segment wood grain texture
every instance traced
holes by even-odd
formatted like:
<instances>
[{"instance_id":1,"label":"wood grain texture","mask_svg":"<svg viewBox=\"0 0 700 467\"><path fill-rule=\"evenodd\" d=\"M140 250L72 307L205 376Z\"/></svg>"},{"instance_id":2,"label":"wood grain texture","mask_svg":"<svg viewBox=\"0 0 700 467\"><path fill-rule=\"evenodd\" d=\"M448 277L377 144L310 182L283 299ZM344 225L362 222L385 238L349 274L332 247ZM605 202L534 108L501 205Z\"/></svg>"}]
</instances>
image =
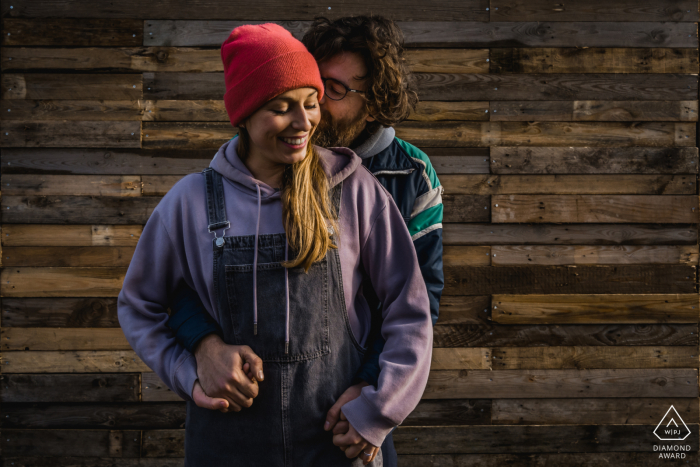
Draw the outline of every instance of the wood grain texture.
<instances>
[{"instance_id":1,"label":"wood grain texture","mask_svg":"<svg viewBox=\"0 0 700 467\"><path fill-rule=\"evenodd\" d=\"M46 350L50 351L61 350L131 350L131 347L127 341L121 328L59 328L37 327L26 328L18 327L3 327L0 333L2 345L1 350L28 350L33 351Z\"/></svg>"},{"instance_id":2,"label":"wood grain texture","mask_svg":"<svg viewBox=\"0 0 700 467\"><path fill-rule=\"evenodd\" d=\"M28 99L5 99L0 102L1 108L6 109L2 115L2 120L60 120L67 121L139 121L144 120L144 113L149 113L143 101L137 100L132 101L122 100L80 100L46 99L42 100Z\"/></svg>"},{"instance_id":3,"label":"wood grain texture","mask_svg":"<svg viewBox=\"0 0 700 467\"><path fill-rule=\"evenodd\" d=\"M141 431L101 430L45 430L39 431L28 429L10 429L3 431L3 436L0 440L3 456L45 456L114 457L136 458L140 456ZM38 437L37 433L42 433Z\"/></svg>"},{"instance_id":4,"label":"wood grain texture","mask_svg":"<svg viewBox=\"0 0 700 467\"><path fill-rule=\"evenodd\" d=\"M4 268L0 274L1 283L0 292L3 297L116 297L121 289L126 269L125 267L106 268L87 268L83 267L57 268L26 268Z\"/></svg>"},{"instance_id":5,"label":"wood grain texture","mask_svg":"<svg viewBox=\"0 0 700 467\"><path fill-rule=\"evenodd\" d=\"M3 196L2 203L3 221L9 223L71 224L83 224L91 222L103 224L145 224L161 198L159 197L109 197L73 196Z\"/></svg>"},{"instance_id":6,"label":"wood grain texture","mask_svg":"<svg viewBox=\"0 0 700 467\"><path fill-rule=\"evenodd\" d=\"M505 465L514 465L526 467L556 466L581 467L599 467L607 465L627 465L639 467L658 467L659 458L644 452L615 452L593 453L535 453L511 454L398 454L398 460L401 466L410 467L469 467L475 465L482 467L501 467ZM698 452L686 452L686 460L690 463L698 462ZM98 467L103 467L101 463Z\"/></svg>"},{"instance_id":7,"label":"wood grain texture","mask_svg":"<svg viewBox=\"0 0 700 467\"><path fill-rule=\"evenodd\" d=\"M143 21L136 19L98 19L94 18L74 19L58 19L44 18L40 20L24 18L4 18L1 46L55 46L68 47L72 46L113 47L118 46L131 47L140 46L143 42Z\"/></svg>"},{"instance_id":8,"label":"wood grain texture","mask_svg":"<svg viewBox=\"0 0 700 467\"><path fill-rule=\"evenodd\" d=\"M491 121L641 121L698 121L698 101L588 101L504 101L494 102L489 111Z\"/></svg>"},{"instance_id":9,"label":"wood grain texture","mask_svg":"<svg viewBox=\"0 0 700 467\"><path fill-rule=\"evenodd\" d=\"M130 175L98 176L86 175L78 176L56 175L43 175L7 174L2 177L2 191L4 195L52 195L75 196L112 196L127 197L140 196L142 191L141 177Z\"/></svg>"},{"instance_id":10,"label":"wood grain texture","mask_svg":"<svg viewBox=\"0 0 700 467\"><path fill-rule=\"evenodd\" d=\"M19 373L131 373L151 370L131 349L124 351L5 351L2 356L3 374Z\"/></svg>"},{"instance_id":11,"label":"wood grain texture","mask_svg":"<svg viewBox=\"0 0 700 467\"><path fill-rule=\"evenodd\" d=\"M7 247L3 249L2 263L4 267L123 267L128 267L134 252L134 247L62 247Z\"/></svg>"},{"instance_id":12,"label":"wood grain texture","mask_svg":"<svg viewBox=\"0 0 700 467\"><path fill-rule=\"evenodd\" d=\"M491 147L490 152L490 170L497 174L696 174L698 170L698 148L674 148L666 147L660 148L638 147L633 148L557 147Z\"/></svg>"},{"instance_id":13,"label":"wood grain texture","mask_svg":"<svg viewBox=\"0 0 700 467\"><path fill-rule=\"evenodd\" d=\"M117 313L117 301L115 297L107 298L10 298L5 297L2 301L2 318L3 330L7 330L12 327L25 328L29 327L72 328L120 328Z\"/></svg>"},{"instance_id":14,"label":"wood grain texture","mask_svg":"<svg viewBox=\"0 0 700 467\"><path fill-rule=\"evenodd\" d=\"M673 246L669 245L649 246L626 245L620 246L600 246L578 245L567 246L559 245L544 245L540 246L524 245L515 245L511 246L492 246L492 264L496 266L511 265L599 265L626 264L681 264L698 265L698 246Z\"/></svg>"},{"instance_id":15,"label":"wood grain texture","mask_svg":"<svg viewBox=\"0 0 700 467\"><path fill-rule=\"evenodd\" d=\"M570 295L545 295L530 294L526 295L493 295L492 300L493 305L492 318L495 322L503 324L551 324L616 323L698 323L700 315L700 302L696 294L655 294L633 295L604 294Z\"/></svg>"},{"instance_id":16,"label":"wood grain texture","mask_svg":"<svg viewBox=\"0 0 700 467\"><path fill-rule=\"evenodd\" d=\"M140 393L139 374L124 373L122 374L3 374L0 378L2 382L0 393L0 401L4 403L69 403L110 402L114 403L123 402L138 402ZM71 391L65 391L68 386Z\"/></svg>"},{"instance_id":17,"label":"wood grain texture","mask_svg":"<svg viewBox=\"0 0 700 467\"><path fill-rule=\"evenodd\" d=\"M0 122L0 144L7 147L84 147L103 148L112 147L135 148L141 147L141 122L67 121L6 121Z\"/></svg>"},{"instance_id":18,"label":"wood grain texture","mask_svg":"<svg viewBox=\"0 0 700 467\"><path fill-rule=\"evenodd\" d=\"M3 224L1 238L3 247L58 246L66 247L71 246L81 247L86 246L95 246L134 247L140 237L143 227L142 225L60 225ZM47 228L51 230L51 235L45 235Z\"/></svg>"},{"instance_id":19,"label":"wood grain texture","mask_svg":"<svg viewBox=\"0 0 700 467\"><path fill-rule=\"evenodd\" d=\"M632 196L612 195L495 195L491 199L492 222L568 222L575 223L579 222L640 223L648 222L669 223L698 223L698 196L666 196L644 195Z\"/></svg>"},{"instance_id":20,"label":"wood grain texture","mask_svg":"<svg viewBox=\"0 0 700 467\"><path fill-rule=\"evenodd\" d=\"M134 100L143 98L142 74L63 74L35 73L19 74L3 73L1 78L0 95L1 99L75 99Z\"/></svg>"}]
</instances>

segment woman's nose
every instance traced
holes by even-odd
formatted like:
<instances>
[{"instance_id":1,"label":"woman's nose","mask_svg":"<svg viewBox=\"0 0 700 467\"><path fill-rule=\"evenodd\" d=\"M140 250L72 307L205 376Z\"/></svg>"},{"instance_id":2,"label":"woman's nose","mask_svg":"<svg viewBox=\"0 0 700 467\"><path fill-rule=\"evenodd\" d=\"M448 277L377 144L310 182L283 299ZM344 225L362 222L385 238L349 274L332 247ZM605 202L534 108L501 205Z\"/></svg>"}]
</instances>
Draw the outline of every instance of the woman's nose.
<instances>
[{"instance_id":1,"label":"woman's nose","mask_svg":"<svg viewBox=\"0 0 700 467\"><path fill-rule=\"evenodd\" d=\"M297 130L305 131L309 131L313 126L309 120L307 112L304 110L298 113L292 124L293 128Z\"/></svg>"}]
</instances>

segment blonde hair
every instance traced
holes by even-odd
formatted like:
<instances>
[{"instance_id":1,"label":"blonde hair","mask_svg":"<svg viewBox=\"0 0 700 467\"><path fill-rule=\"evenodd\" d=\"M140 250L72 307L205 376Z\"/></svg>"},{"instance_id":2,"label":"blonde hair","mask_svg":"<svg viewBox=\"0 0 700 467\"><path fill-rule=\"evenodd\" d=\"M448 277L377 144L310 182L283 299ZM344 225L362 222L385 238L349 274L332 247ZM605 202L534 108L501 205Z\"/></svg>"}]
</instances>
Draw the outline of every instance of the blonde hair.
<instances>
[{"instance_id":1,"label":"blonde hair","mask_svg":"<svg viewBox=\"0 0 700 467\"><path fill-rule=\"evenodd\" d=\"M321 164L320 156L313 145L315 135L307 145L306 157L302 160L287 166L283 172L281 195L283 210L283 223L290 247L298 252L297 257L281 264L288 268L302 266L307 273L314 263L323 260L328 250L337 247L332 241L330 232L338 232L337 218L330 199L328 178ZM238 145L237 152L243 162L249 153L251 141L248 133L243 127L239 127Z\"/></svg>"}]
</instances>

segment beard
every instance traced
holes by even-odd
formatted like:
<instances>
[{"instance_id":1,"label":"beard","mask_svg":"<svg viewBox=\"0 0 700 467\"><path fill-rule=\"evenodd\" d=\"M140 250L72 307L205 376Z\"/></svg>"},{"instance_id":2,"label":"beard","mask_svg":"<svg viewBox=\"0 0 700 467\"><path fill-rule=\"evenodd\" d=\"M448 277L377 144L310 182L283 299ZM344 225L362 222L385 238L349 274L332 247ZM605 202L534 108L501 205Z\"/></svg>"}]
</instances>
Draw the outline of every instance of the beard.
<instances>
[{"instance_id":1,"label":"beard","mask_svg":"<svg viewBox=\"0 0 700 467\"><path fill-rule=\"evenodd\" d=\"M333 147L350 147L351 143L357 139L366 126L366 116L363 111L353 118L334 119L329 112L322 110L322 118L316 130L317 137L314 144L324 148Z\"/></svg>"}]
</instances>

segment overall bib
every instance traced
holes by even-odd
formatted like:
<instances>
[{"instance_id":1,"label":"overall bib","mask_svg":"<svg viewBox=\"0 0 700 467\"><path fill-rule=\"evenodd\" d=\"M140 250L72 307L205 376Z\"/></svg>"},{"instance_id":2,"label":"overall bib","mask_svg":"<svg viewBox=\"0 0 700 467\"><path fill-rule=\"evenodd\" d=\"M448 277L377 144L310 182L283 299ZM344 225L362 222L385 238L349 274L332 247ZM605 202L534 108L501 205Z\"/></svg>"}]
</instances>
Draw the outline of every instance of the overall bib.
<instances>
[{"instance_id":1,"label":"overall bib","mask_svg":"<svg viewBox=\"0 0 700 467\"><path fill-rule=\"evenodd\" d=\"M250 408L225 413L196 406L193 401L187 401L185 451L185 467L303 467L362 466L362 455L350 460L332 441L332 431L323 431L327 412L351 383L362 362L366 349L361 347L352 334L345 303L338 250L330 249L323 260L314 264L306 274L301 267L286 269L280 263L288 252L285 233L256 235L224 237L223 233L212 240L213 250L214 286L225 343L232 345L248 345L263 361L264 381L259 382L259 393ZM226 216L222 175L210 168L203 170L206 181L209 232L229 225ZM332 189L333 207L338 213L342 183ZM381 449L370 466L382 467ZM260 318L254 328L254 309ZM257 262L257 275L253 273L253 263ZM333 233L334 244L338 244L338 235Z\"/></svg>"}]
</instances>

